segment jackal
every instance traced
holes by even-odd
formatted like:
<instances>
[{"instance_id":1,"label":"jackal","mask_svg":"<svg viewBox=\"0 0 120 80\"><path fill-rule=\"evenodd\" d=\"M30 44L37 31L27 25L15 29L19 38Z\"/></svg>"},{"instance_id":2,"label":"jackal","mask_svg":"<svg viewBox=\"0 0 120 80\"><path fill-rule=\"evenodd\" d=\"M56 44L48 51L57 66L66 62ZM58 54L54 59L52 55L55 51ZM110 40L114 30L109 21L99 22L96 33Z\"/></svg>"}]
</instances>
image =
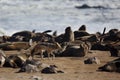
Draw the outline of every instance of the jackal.
<instances>
[{"instance_id":1,"label":"jackal","mask_svg":"<svg viewBox=\"0 0 120 80\"><path fill-rule=\"evenodd\" d=\"M59 49L61 49L61 47L59 43L55 42L56 43L38 43L33 49L31 53L31 55L33 58L35 54L40 54L42 60L43 58L43 53L46 52L47 52L47 54L49 59L51 55L53 60L53 58L55 58L54 52L58 50Z\"/></svg>"}]
</instances>

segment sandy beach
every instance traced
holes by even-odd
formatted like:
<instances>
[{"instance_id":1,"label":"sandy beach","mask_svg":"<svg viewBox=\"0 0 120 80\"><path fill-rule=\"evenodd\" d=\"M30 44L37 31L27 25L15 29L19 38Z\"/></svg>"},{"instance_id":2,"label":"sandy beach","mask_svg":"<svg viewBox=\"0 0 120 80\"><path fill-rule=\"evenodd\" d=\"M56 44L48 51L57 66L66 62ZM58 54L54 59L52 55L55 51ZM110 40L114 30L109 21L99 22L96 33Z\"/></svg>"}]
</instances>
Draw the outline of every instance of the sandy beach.
<instances>
[{"instance_id":1,"label":"sandy beach","mask_svg":"<svg viewBox=\"0 0 120 80\"><path fill-rule=\"evenodd\" d=\"M120 74L115 72L105 72L97 71L99 67L103 65L109 61L111 61L117 58L118 57L110 57L110 55L109 51L103 51L93 50L95 51L90 51L93 53L88 53L88 55L84 57L56 57L56 59L54 60L48 60L47 58L41 61L42 62L46 63L47 64L54 64L58 66L59 68L60 69L64 71L64 73L50 74L44 74L39 72L35 73L25 73L27 72L19 73L15 73L20 69L18 68L4 68L6 67L0 68L0 80L37 80L32 78L35 77L36 77L40 79L41 80L119 80L120 78ZM93 57L91 56L95 56L99 58L101 62L101 64L84 64L84 60L89 57ZM14 54L17 52L15 51L4 51L8 54L6 55ZM39 59L41 58L36 58Z\"/></svg>"}]
</instances>

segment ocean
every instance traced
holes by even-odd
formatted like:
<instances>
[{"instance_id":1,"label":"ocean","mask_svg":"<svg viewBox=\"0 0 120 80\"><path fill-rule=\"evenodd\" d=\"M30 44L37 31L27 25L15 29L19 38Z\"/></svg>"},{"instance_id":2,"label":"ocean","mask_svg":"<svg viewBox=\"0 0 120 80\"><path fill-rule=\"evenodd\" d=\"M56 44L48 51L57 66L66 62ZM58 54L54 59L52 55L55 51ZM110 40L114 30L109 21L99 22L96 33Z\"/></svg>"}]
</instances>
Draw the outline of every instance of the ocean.
<instances>
[{"instance_id":1,"label":"ocean","mask_svg":"<svg viewBox=\"0 0 120 80\"><path fill-rule=\"evenodd\" d=\"M71 27L73 31L78 30L79 27L84 24L85 25L87 26L87 31L90 33L102 32L105 26L107 29L107 31L114 28L120 29L120 0L0 0L0 35L11 35L16 32L24 30L28 30L31 31L35 28L36 32L42 32L48 30L57 31L58 33L59 34L64 33L65 28L69 26L71 26ZM81 6L83 5L86 4L90 6L102 6L106 8L93 8L77 9L76 6Z\"/></svg>"}]
</instances>

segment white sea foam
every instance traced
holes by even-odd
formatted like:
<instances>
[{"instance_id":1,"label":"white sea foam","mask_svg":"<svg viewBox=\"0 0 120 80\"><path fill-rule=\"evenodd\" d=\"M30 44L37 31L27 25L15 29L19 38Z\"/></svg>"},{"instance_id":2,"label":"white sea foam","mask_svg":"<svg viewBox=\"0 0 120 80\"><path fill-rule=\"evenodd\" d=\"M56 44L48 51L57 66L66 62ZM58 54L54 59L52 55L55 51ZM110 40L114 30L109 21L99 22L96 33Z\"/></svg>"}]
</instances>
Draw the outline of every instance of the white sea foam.
<instances>
[{"instance_id":1,"label":"white sea foam","mask_svg":"<svg viewBox=\"0 0 120 80\"><path fill-rule=\"evenodd\" d=\"M63 33L65 28L68 26L72 26L73 31L74 30L77 30L82 24L86 24L87 25L87 29L90 33L94 33L98 31L102 32L103 28L106 27L107 27L107 31L108 30L112 28L116 28L120 29L120 14L119 16L120 12L120 0L0 0L0 31L7 35L12 35L14 32L24 30L31 30L36 29L36 31L44 31L50 29L54 31L57 30L59 34L60 33ZM109 9L76 9L75 6L80 6L84 4L86 4L92 6L102 6L107 8ZM1 32L0 34L3 35Z\"/></svg>"}]
</instances>

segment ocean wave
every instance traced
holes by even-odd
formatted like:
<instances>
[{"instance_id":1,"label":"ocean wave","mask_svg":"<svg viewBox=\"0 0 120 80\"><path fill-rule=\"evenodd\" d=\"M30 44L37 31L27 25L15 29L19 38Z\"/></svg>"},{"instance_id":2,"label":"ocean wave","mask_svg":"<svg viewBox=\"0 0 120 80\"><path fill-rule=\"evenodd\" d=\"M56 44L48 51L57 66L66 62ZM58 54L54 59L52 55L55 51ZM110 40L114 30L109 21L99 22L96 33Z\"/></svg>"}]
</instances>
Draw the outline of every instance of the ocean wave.
<instances>
[{"instance_id":1,"label":"ocean wave","mask_svg":"<svg viewBox=\"0 0 120 80\"><path fill-rule=\"evenodd\" d=\"M20 31L23 30L28 30L33 31L31 30L35 29L38 31L44 31L50 29L54 31L56 30L60 33L64 32L65 27L70 26L71 26L73 30L77 30L80 25L84 24L88 26L88 31L91 32L95 32L98 30L98 26L100 26L99 31L102 31L103 27L110 26L111 26L112 29L113 27L120 28L117 26L120 26L119 21L120 23L120 19L119 12L120 14L120 9L115 9L118 8L120 6L119 4L120 0L104 0L104 2L100 0L1 0L0 3L0 28L4 29L2 30L5 34L10 35L14 32ZM81 6L84 4L87 4L89 8L90 7L94 7L90 9L82 9L80 10L75 8L76 5ZM104 9L105 8L115 8L113 9ZM93 9L95 8L97 8L99 9ZM102 8L103 9L100 9L98 8Z\"/></svg>"},{"instance_id":2,"label":"ocean wave","mask_svg":"<svg viewBox=\"0 0 120 80\"><path fill-rule=\"evenodd\" d=\"M5 30L1 28L0 29L0 35L4 35L5 34Z\"/></svg>"}]
</instances>

